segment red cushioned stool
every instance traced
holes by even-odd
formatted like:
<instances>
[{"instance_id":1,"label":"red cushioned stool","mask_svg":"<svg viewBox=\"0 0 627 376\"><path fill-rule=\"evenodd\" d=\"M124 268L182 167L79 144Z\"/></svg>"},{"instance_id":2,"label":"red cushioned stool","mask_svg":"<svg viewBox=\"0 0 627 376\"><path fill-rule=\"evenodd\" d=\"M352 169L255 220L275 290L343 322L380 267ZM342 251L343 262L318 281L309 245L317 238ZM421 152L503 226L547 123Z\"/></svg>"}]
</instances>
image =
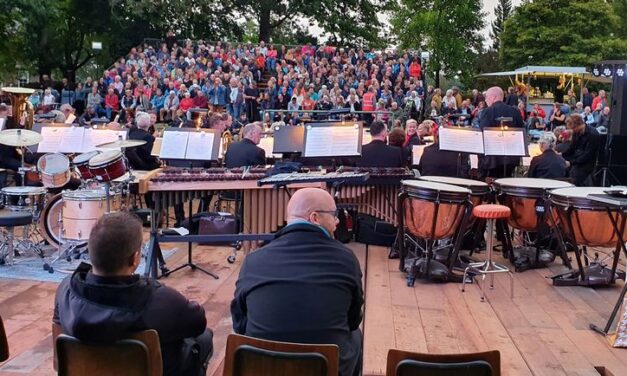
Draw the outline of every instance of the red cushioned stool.
<instances>
[{"instance_id":1,"label":"red cushioned stool","mask_svg":"<svg viewBox=\"0 0 627 376\"><path fill-rule=\"evenodd\" d=\"M487 234L486 238L487 252L487 260L480 262L470 263L465 270L462 287L462 291L465 291L466 278L468 273L477 275L481 274L482 283L480 284L481 292L481 301L485 301L485 297L484 282L486 275L490 275L490 289L494 288L494 273L508 273L510 280L510 292L513 299L513 276L510 270L506 266L492 262L493 242L493 234L494 224L497 219L505 219L510 216L511 212L509 207L501 205L489 204L475 206L473 209L473 216L487 220Z\"/></svg>"}]
</instances>

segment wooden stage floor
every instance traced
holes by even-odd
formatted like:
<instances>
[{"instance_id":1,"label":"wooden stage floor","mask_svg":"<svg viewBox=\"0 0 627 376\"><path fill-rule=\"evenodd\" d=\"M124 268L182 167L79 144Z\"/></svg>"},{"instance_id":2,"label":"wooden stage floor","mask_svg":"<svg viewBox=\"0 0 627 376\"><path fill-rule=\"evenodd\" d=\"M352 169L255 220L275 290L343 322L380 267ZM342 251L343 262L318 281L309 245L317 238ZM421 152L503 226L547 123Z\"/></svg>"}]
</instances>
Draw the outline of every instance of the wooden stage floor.
<instances>
[{"instance_id":1,"label":"wooden stage floor","mask_svg":"<svg viewBox=\"0 0 627 376\"><path fill-rule=\"evenodd\" d=\"M515 274L515 297L509 298L507 276L496 276L496 288L489 292L488 302L480 303L478 286L471 284L463 294L458 284L438 284L417 282L414 288L406 287L404 275L398 271L398 260L387 260L387 249L371 246L367 256L364 245L351 243L350 248L354 250L365 271L366 304L365 315L364 375L382 375L385 370L387 350L391 348L432 353L468 352L496 349L501 351L503 375L598 375L593 366L605 366L616 375L627 375L627 349L612 349L602 336L588 329L589 322L604 324L617 298L622 283L609 288L553 287L545 276L551 273L549 269L533 270ZM52 368L52 344L50 326L56 284L5 279L0 268L0 313L8 330L11 359L0 366L0 376L34 375L54 375ZM225 261L231 250L226 248L197 247L193 257L197 263L216 272L221 277L218 281L197 271L184 270L164 279L164 283L177 289L189 298L202 302L206 311L208 324L214 331L215 350L208 375L221 375L226 337L231 332L230 305L242 255L231 265ZM180 250L167 261L169 266L179 265L187 257L182 244Z\"/></svg>"}]
</instances>

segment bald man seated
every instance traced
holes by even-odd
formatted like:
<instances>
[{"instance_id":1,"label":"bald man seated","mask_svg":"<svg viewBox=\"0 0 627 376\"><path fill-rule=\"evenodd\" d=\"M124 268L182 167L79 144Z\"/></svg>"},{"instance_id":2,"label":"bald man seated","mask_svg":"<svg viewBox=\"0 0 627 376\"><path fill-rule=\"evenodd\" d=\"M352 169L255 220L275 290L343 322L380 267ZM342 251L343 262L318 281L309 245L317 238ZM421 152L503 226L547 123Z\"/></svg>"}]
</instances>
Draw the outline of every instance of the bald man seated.
<instances>
[{"instance_id":1,"label":"bald man seated","mask_svg":"<svg viewBox=\"0 0 627 376\"><path fill-rule=\"evenodd\" d=\"M261 140L262 128L259 123L249 123L243 129L243 139L240 141L232 143L228 148L225 157L225 164L227 168L232 168L248 166L265 165L265 151L261 148L257 146Z\"/></svg>"},{"instance_id":2,"label":"bald man seated","mask_svg":"<svg viewBox=\"0 0 627 376\"><path fill-rule=\"evenodd\" d=\"M340 376L359 375L361 367L362 335L359 326L362 320L363 291L361 281L362 275L358 261L351 251L332 237L338 222L336 204L327 191L315 188L305 188L296 192L289 201L287 208L288 225L278 232L271 243L248 255L243 261L231 309L234 332L253 337L278 341L319 344L337 344L340 349Z\"/></svg>"}]
</instances>

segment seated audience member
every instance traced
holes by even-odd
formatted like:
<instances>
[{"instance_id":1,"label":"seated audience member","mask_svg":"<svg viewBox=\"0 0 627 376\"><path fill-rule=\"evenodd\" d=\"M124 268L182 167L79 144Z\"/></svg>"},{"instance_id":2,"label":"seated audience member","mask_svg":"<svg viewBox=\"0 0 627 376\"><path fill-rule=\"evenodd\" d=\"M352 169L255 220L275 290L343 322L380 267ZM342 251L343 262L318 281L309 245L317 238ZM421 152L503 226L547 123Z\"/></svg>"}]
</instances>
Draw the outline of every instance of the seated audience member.
<instances>
[{"instance_id":1,"label":"seated audience member","mask_svg":"<svg viewBox=\"0 0 627 376\"><path fill-rule=\"evenodd\" d=\"M265 151L257 145L259 144L263 130L259 123L250 123L245 126L242 131L243 139L233 143L229 146L225 155L225 164L227 168L234 168L238 167L264 165L265 163Z\"/></svg>"},{"instance_id":2,"label":"seated audience member","mask_svg":"<svg viewBox=\"0 0 627 376\"><path fill-rule=\"evenodd\" d=\"M437 135L434 135L434 142L432 145L425 147L419 163L418 168L422 176L442 176L453 177L468 178L470 169L469 157L467 153L459 153L454 151L440 150Z\"/></svg>"},{"instance_id":3,"label":"seated audience member","mask_svg":"<svg viewBox=\"0 0 627 376\"><path fill-rule=\"evenodd\" d=\"M528 177L532 178L561 179L567 177L567 169L565 159L555 151L557 140L553 133L545 133L539 138L539 143L542 154L532 158L528 173Z\"/></svg>"},{"instance_id":4,"label":"seated audience member","mask_svg":"<svg viewBox=\"0 0 627 376\"><path fill-rule=\"evenodd\" d=\"M138 112L135 118L136 126L129 129L128 136L128 140L139 140L147 142L143 145L126 149L125 153L132 168L136 170L152 170L160 167L159 159L151 155L151 153L155 140L154 136L150 134L149 129L151 125L151 118L149 114L144 112Z\"/></svg>"},{"instance_id":5,"label":"seated audience member","mask_svg":"<svg viewBox=\"0 0 627 376\"><path fill-rule=\"evenodd\" d=\"M388 134L386 125L382 122L378 121L374 121L370 127L370 133L373 140L369 143L362 146L362 153L361 158L358 159L357 165L361 167L399 167L403 166L402 152L401 148L386 145L387 136Z\"/></svg>"},{"instance_id":6,"label":"seated audience member","mask_svg":"<svg viewBox=\"0 0 627 376\"><path fill-rule=\"evenodd\" d=\"M278 341L319 344L338 344L340 351L340 376L360 375L362 336L359 326L362 320L363 291L361 281L362 275L358 261L350 249L332 238L338 221L336 204L330 194L324 190L316 188L304 188L295 192L287 206L287 226L278 232L271 243L244 258L231 307L234 332L252 337Z\"/></svg>"},{"instance_id":7,"label":"seated audience member","mask_svg":"<svg viewBox=\"0 0 627 376\"><path fill-rule=\"evenodd\" d=\"M526 123L527 129L530 136L535 139L539 138L543 134L545 130L546 126L543 119L539 117L536 111L532 109Z\"/></svg>"},{"instance_id":8,"label":"seated audience member","mask_svg":"<svg viewBox=\"0 0 627 376\"><path fill-rule=\"evenodd\" d=\"M102 216L91 231L88 246L91 265L83 263L59 285L56 295L53 322L60 325L63 333L73 336L83 341L95 343L110 343L139 331L154 329L158 332L163 362L164 375L204 375L213 349L211 330L207 329L204 309L195 302L191 302L173 288L162 285L157 281L134 274L141 260L142 236L142 225L138 218L126 212L116 212Z\"/></svg>"}]
</instances>

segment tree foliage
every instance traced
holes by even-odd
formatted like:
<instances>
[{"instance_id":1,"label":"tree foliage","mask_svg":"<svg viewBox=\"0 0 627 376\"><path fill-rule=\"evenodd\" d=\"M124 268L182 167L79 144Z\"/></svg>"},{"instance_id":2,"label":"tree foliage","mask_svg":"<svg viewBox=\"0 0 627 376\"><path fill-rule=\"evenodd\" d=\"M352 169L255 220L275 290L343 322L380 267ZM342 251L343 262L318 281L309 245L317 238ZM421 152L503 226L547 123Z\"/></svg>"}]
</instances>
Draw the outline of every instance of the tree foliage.
<instances>
[{"instance_id":1,"label":"tree foliage","mask_svg":"<svg viewBox=\"0 0 627 376\"><path fill-rule=\"evenodd\" d=\"M491 31L490 35L493 40L492 48L498 52L500 43L499 44L500 33L502 32L504 23L510 16L512 11L512 5L511 0L500 0L494 10L495 15L495 19L491 25Z\"/></svg>"},{"instance_id":2,"label":"tree foliage","mask_svg":"<svg viewBox=\"0 0 627 376\"><path fill-rule=\"evenodd\" d=\"M620 19L610 4L603 0L536 0L532 2L526 2L514 10L512 16L505 22L501 37L500 57L507 69L528 65L586 66L600 60L624 58L627 48L627 42L620 32Z\"/></svg>"},{"instance_id":3,"label":"tree foliage","mask_svg":"<svg viewBox=\"0 0 627 376\"><path fill-rule=\"evenodd\" d=\"M474 73L468 68L474 66L483 38L480 33L483 28L483 17L481 1L477 0L400 0L394 12L391 20L393 33L398 39L402 48L417 49L426 49L431 55L427 68L430 75L435 73L436 85L439 85L439 74L442 70L447 76L455 76L460 70L462 81L468 81Z\"/></svg>"},{"instance_id":4,"label":"tree foliage","mask_svg":"<svg viewBox=\"0 0 627 376\"><path fill-rule=\"evenodd\" d=\"M331 42L344 44L359 41L368 41L368 44L377 45L382 45L383 39L380 31L381 25L377 17L378 13L388 8L391 2L384 0L285 0L281 1L271 0L234 0L233 4L240 14L254 16L259 28L259 40L269 41L275 31L290 20L299 19L305 19L311 21L310 26L314 25L313 20L329 35Z\"/></svg>"}]
</instances>

